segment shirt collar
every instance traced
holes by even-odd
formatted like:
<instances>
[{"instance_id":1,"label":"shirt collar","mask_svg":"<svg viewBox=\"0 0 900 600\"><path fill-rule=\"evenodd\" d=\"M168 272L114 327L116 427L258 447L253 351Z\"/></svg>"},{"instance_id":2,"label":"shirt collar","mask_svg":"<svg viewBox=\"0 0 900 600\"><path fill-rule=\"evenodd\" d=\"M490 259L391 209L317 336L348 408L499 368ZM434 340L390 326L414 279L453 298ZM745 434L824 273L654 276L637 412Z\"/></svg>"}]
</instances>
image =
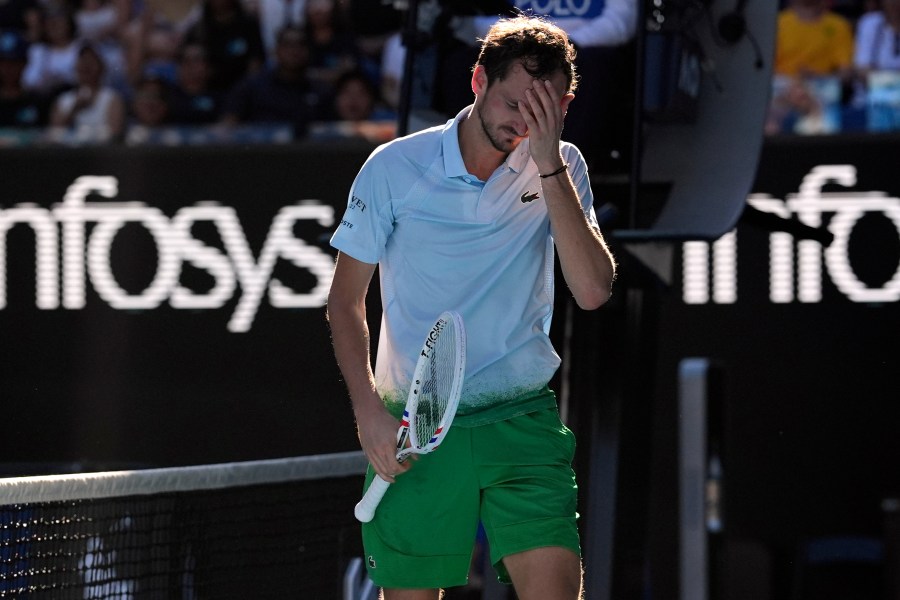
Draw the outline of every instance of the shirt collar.
<instances>
[{"instance_id":1,"label":"shirt collar","mask_svg":"<svg viewBox=\"0 0 900 600\"><path fill-rule=\"evenodd\" d=\"M442 133L442 146L445 175L449 178L466 176L468 172L463 161L459 144L459 123L467 117L472 108L471 104L459 112L456 117L448 121Z\"/></svg>"},{"instance_id":2,"label":"shirt collar","mask_svg":"<svg viewBox=\"0 0 900 600\"><path fill-rule=\"evenodd\" d=\"M510 169L517 173L521 173L526 167L530 159L529 138L526 137L508 157L506 163Z\"/></svg>"},{"instance_id":3,"label":"shirt collar","mask_svg":"<svg viewBox=\"0 0 900 600\"><path fill-rule=\"evenodd\" d=\"M455 118L447 121L442 133L442 147L445 175L449 178L465 176L469 174L462 158L459 143L459 125L461 121L469 116L472 106L470 105L460 111ZM526 167L530 158L529 141L526 137L507 158L505 165L514 172L521 173Z\"/></svg>"}]
</instances>

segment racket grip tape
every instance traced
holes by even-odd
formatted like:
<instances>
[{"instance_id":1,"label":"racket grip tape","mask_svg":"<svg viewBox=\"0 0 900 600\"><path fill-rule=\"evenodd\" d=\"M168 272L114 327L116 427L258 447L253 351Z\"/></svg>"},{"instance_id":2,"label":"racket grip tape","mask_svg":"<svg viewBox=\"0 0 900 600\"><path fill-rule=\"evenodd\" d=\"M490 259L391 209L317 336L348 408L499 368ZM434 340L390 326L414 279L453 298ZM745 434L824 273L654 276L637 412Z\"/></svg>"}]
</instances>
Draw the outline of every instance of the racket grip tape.
<instances>
[{"instance_id":1,"label":"racket grip tape","mask_svg":"<svg viewBox=\"0 0 900 600\"><path fill-rule=\"evenodd\" d=\"M355 517L361 522L365 523L371 521L379 504L385 493L391 484L377 475L376 475L362 498L357 504L354 511Z\"/></svg>"}]
</instances>

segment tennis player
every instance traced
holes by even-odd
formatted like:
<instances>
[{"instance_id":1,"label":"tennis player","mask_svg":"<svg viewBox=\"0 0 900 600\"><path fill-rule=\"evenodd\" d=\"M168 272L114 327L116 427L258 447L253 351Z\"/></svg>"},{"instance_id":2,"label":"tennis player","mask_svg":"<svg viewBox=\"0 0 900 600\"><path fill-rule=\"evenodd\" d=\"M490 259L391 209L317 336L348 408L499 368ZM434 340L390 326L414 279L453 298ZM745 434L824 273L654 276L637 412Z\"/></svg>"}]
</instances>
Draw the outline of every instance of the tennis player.
<instances>
[{"instance_id":1,"label":"tennis player","mask_svg":"<svg viewBox=\"0 0 900 600\"><path fill-rule=\"evenodd\" d=\"M542 19L522 15L496 23L486 36L470 82L476 100L447 123L382 145L367 160L353 184L346 213L331 242L339 252L327 308L335 353L351 397L361 446L370 462L368 481L377 474L393 484L362 533L369 574L388 600L440 598L441 588L465 585L479 520L487 533L492 561L503 581L513 583L520 600L574 600L581 596L582 574L576 518L576 485L571 464L575 447L572 434L560 421L555 397L547 385L561 362L548 337L554 297L554 252L558 255L566 284L580 307L595 310L608 299L615 274L615 262L597 226L587 168L578 148L559 140L576 84L573 48L562 30ZM457 416L439 450L399 465L395 457L398 421L424 334L443 309L461 313L468 338L466 378ZM379 269L382 315L375 371L371 367L365 298L377 265Z\"/></svg>"}]
</instances>

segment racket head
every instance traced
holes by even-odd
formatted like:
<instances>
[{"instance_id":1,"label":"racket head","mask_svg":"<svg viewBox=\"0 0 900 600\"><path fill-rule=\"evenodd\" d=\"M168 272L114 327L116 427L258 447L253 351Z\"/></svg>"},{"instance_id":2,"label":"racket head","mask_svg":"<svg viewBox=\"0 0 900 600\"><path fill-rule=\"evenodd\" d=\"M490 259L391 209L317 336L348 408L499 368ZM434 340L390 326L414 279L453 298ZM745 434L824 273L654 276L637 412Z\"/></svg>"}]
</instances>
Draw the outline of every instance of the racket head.
<instances>
[{"instance_id":1,"label":"racket head","mask_svg":"<svg viewBox=\"0 0 900 600\"><path fill-rule=\"evenodd\" d=\"M465 371L465 354L466 340L462 317L455 311L445 311L438 318L430 330L418 357L404 417L409 423L409 446L403 453L427 453L436 448L444 438L456 413L461 394Z\"/></svg>"}]
</instances>

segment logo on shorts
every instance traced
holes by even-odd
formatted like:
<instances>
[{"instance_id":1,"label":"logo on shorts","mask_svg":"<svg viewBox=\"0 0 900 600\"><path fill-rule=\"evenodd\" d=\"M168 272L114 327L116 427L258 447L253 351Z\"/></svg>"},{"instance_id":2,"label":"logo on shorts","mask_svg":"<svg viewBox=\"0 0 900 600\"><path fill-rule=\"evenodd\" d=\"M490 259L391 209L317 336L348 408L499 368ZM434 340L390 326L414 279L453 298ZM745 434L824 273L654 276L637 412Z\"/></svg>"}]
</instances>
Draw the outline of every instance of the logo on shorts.
<instances>
[{"instance_id":1,"label":"logo on shorts","mask_svg":"<svg viewBox=\"0 0 900 600\"><path fill-rule=\"evenodd\" d=\"M522 194L521 199L521 203L529 203L539 198L538 193L531 193L530 191L526 191L526 193Z\"/></svg>"},{"instance_id":2,"label":"logo on shorts","mask_svg":"<svg viewBox=\"0 0 900 600\"><path fill-rule=\"evenodd\" d=\"M369 568L375 569L376 567L376 562L373 556L369 555L367 558L367 561Z\"/></svg>"}]
</instances>

